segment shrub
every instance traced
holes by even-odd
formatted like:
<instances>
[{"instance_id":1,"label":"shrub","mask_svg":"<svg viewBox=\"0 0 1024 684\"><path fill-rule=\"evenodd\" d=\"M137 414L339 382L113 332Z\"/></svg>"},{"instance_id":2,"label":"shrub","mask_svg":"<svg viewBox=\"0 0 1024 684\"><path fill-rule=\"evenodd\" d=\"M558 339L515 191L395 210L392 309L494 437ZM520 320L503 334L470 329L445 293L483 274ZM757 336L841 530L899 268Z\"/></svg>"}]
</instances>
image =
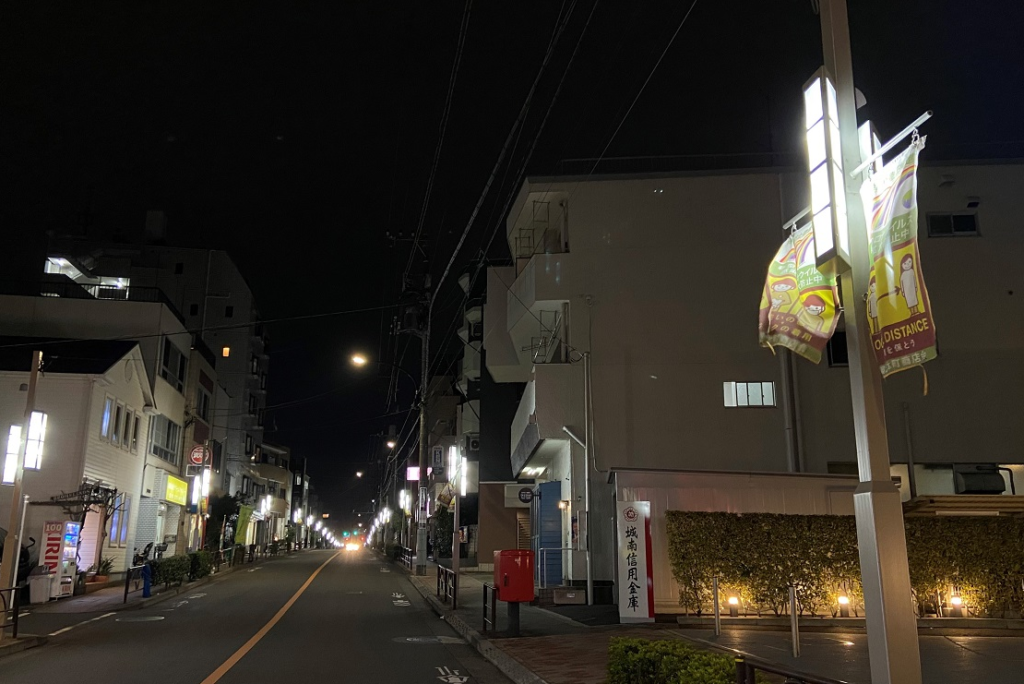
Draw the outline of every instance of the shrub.
<instances>
[{"instance_id":1,"label":"shrub","mask_svg":"<svg viewBox=\"0 0 1024 684\"><path fill-rule=\"evenodd\" d=\"M205 550L201 550L189 554L188 557L190 561L189 579L194 580L209 576L212 572L213 566L213 554Z\"/></svg>"},{"instance_id":2,"label":"shrub","mask_svg":"<svg viewBox=\"0 0 1024 684\"><path fill-rule=\"evenodd\" d=\"M672 640L655 641L633 638L612 638L609 646L608 675L607 684L733 684L736 680L736 667L733 658L727 655L701 650L684 642ZM766 681L759 675L757 681L762 682Z\"/></svg>"},{"instance_id":3,"label":"shrub","mask_svg":"<svg viewBox=\"0 0 1024 684\"><path fill-rule=\"evenodd\" d=\"M837 594L845 593L856 607L862 594L855 519L851 516L707 513L670 511L666 514L670 563L679 587L679 605L699 613L711 604L712 578L718 575L722 591L739 596L754 612L769 611L780 614L786 611L789 584L797 587L802 612L835 614ZM941 517L909 517L905 522L911 585L922 615L924 603L947 603L951 589L957 591L972 614L990 616L1024 612L1024 519L1005 517Z\"/></svg>"},{"instance_id":4,"label":"shrub","mask_svg":"<svg viewBox=\"0 0 1024 684\"><path fill-rule=\"evenodd\" d=\"M180 555L156 560L148 561L152 574L152 584L160 584L183 583L187 578L191 568L191 560L189 556L185 555Z\"/></svg>"}]
</instances>

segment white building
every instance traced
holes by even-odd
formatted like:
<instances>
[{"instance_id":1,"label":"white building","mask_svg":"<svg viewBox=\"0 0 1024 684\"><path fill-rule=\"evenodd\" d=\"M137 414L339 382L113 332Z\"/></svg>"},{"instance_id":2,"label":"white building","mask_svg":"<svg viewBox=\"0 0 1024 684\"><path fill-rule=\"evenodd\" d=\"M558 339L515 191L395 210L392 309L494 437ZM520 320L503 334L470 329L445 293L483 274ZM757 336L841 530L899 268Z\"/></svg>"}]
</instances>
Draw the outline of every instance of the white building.
<instances>
[{"instance_id":1,"label":"white building","mask_svg":"<svg viewBox=\"0 0 1024 684\"><path fill-rule=\"evenodd\" d=\"M585 525L583 477L591 474L591 544L598 583L614 581L611 521L615 496L608 474L611 468L759 473L856 474L856 456L844 343L830 345L830 361L817 366L758 348L757 311L767 265L783 239L782 225L806 206L807 176L794 171L757 170L659 176L527 179L505 223L515 266L489 269L484 317L486 365L497 382L528 382L512 429L510 453L513 477L538 477L540 502L534 504L534 548L581 548L577 529ZM1018 228L1024 212L1024 165L964 164L921 168L919 194L922 265L939 334L939 358L926 366L930 390L924 397L921 371L901 373L884 381L891 461L905 500L918 511L933 496L983 491L1007 494L1024 483L1024 421L1018 420L1024 397L1024 238ZM579 583L584 574L581 552L554 552L537 562L549 576ZM727 383L771 383L767 406L728 407L722 391L744 387ZM588 413L594 432L589 464L563 427L585 436ZM585 404L584 354L592 359L591 410ZM1010 505L1009 496L987 498L990 506Z\"/></svg>"},{"instance_id":2,"label":"white building","mask_svg":"<svg viewBox=\"0 0 1024 684\"><path fill-rule=\"evenodd\" d=\"M35 410L47 413L46 438L41 470L26 470L23 491L31 498L24 525L25 538L34 537L38 546L30 550L30 558L37 559L46 521L83 520L79 497L64 497L61 503L52 503L50 498L79 491L84 484L114 491L109 512L98 506L85 515L78 565L81 571L97 565L103 557L113 560L112 572L122 572L131 561L139 514L140 492L149 434L149 418L154 415L155 402L142 350L136 341L75 340L58 342L28 338L0 337L0 421L5 445L10 424L23 424L32 350L43 350L43 370L36 385ZM12 487L0 487L0 511L10 511Z\"/></svg>"}]
</instances>

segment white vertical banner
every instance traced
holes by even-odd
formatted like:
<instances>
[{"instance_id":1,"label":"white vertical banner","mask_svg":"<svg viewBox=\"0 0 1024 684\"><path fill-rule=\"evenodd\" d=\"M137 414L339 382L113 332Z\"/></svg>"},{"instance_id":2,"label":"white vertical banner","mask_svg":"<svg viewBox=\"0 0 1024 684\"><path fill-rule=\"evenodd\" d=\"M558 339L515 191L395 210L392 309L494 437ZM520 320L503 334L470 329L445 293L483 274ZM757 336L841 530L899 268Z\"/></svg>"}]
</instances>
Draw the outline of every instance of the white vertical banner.
<instances>
[{"instance_id":1,"label":"white vertical banner","mask_svg":"<svg viewBox=\"0 0 1024 684\"><path fill-rule=\"evenodd\" d=\"M650 501L636 501L632 502L617 502L616 530L618 557L618 599L620 623L654 622L653 574L651 565L652 549L650 522Z\"/></svg>"}]
</instances>

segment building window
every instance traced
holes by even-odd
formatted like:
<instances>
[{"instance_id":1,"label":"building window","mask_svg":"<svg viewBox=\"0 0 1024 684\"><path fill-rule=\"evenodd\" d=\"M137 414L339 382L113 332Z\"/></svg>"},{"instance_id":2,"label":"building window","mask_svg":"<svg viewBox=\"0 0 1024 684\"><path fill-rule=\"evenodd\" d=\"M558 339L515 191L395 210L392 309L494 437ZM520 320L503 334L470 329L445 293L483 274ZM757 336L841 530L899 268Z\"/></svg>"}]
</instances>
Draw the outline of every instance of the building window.
<instances>
[{"instance_id":1,"label":"building window","mask_svg":"<svg viewBox=\"0 0 1024 684\"><path fill-rule=\"evenodd\" d=\"M184 270L184 266L183 262L176 262L174 269L174 274L179 275L183 274Z\"/></svg>"},{"instance_id":2,"label":"building window","mask_svg":"<svg viewBox=\"0 0 1024 684\"><path fill-rule=\"evenodd\" d=\"M242 481L242 494L247 495L251 492L252 488L252 480L247 476L243 476Z\"/></svg>"},{"instance_id":3,"label":"building window","mask_svg":"<svg viewBox=\"0 0 1024 684\"><path fill-rule=\"evenodd\" d=\"M189 315L192 316L197 316L199 308L198 304L192 303L194 304L190 304L189 311Z\"/></svg>"},{"instance_id":4,"label":"building window","mask_svg":"<svg viewBox=\"0 0 1024 684\"><path fill-rule=\"evenodd\" d=\"M196 413L199 418L208 423L211 399L211 395L204 389L200 387L197 391L196 406Z\"/></svg>"},{"instance_id":5,"label":"building window","mask_svg":"<svg viewBox=\"0 0 1024 684\"><path fill-rule=\"evenodd\" d=\"M109 547L124 547L126 544L128 528L130 501L130 495L122 493L115 497L113 509L110 520L110 529L108 543Z\"/></svg>"},{"instance_id":6,"label":"building window","mask_svg":"<svg viewBox=\"0 0 1024 684\"><path fill-rule=\"evenodd\" d=\"M260 389L266 389L267 378L266 373L262 373L260 377Z\"/></svg>"},{"instance_id":7,"label":"building window","mask_svg":"<svg viewBox=\"0 0 1024 684\"><path fill-rule=\"evenodd\" d=\"M222 358L226 358L230 357L230 351L231 351L229 346L226 346L222 347Z\"/></svg>"},{"instance_id":8,"label":"building window","mask_svg":"<svg viewBox=\"0 0 1024 684\"><path fill-rule=\"evenodd\" d=\"M130 517L131 498L131 494L123 494L123 501L121 513L121 523L118 538L118 545L121 547L125 547L127 543L128 529Z\"/></svg>"},{"instance_id":9,"label":"building window","mask_svg":"<svg viewBox=\"0 0 1024 684\"><path fill-rule=\"evenodd\" d=\"M726 407L776 407L776 399L774 382L724 382L724 403Z\"/></svg>"},{"instance_id":10,"label":"building window","mask_svg":"<svg viewBox=\"0 0 1024 684\"><path fill-rule=\"evenodd\" d=\"M247 434L245 438L245 454L250 456L253 452L253 445L254 447L252 436Z\"/></svg>"},{"instance_id":11,"label":"building window","mask_svg":"<svg viewBox=\"0 0 1024 684\"><path fill-rule=\"evenodd\" d=\"M170 339L165 337L164 341L163 356L162 360L161 377L171 385L179 392L183 392L184 384L187 368L187 358L171 343Z\"/></svg>"},{"instance_id":12,"label":"building window","mask_svg":"<svg viewBox=\"0 0 1024 684\"><path fill-rule=\"evenodd\" d=\"M962 212L960 213L930 213L927 217L929 237L944 237L975 236L979 235L977 214L973 212Z\"/></svg>"},{"instance_id":13,"label":"building window","mask_svg":"<svg viewBox=\"0 0 1024 684\"><path fill-rule=\"evenodd\" d=\"M300 474L296 474L295 479L295 485L298 486L302 484L302 478Z\"/></svg>"},{"instance_id":14,"label":"building window","mask_svg":"<svg viewBox=\"0 0 1024 684\"><path fill-rule=\"evenodd\" d=\"M150 453L155 456L172 464L177 464L180 441L181 427L163 415L151 416L149 429Z\"/></svg>"},{"instance_id":15,"label":"building window","mask_svg":"<svg viewBox=\"0 0 1024 684\"><path fill-rule=\"evenodd\" d=\"M118 402L115 409L114 418L110 435L111 442L116 445L120 444L122 433L123 435L124 406Z\"/></svg>"},{"instance_id":16,"label":"building window","mask_svg":"<svg viewBox=\"0 0 1024 684\"><path fill-rule=\"evenodd\" d=\"M113 415L115 403L113 399L107 396L105 399L103 412L101 420L101 429L100 434L102 439L109 439L111 434L112 428Z\"/></svg>"},{"instance_id":17,"label":"building window","mask_svg":"<svg viewBox=\"0 0 1024 684\"><path fill-rule=\"evenodd\" d=\"M265 410L261 408L257 410L257 424L259 427L263 427L265 423Z\"/></svg>"},{"instance_id":18,"label":"building window","mask_svg":"<svg viewBox=\"0 0 1024 684\"><path fill-rule=\"evenodd\" d=\"M126 408L121 440L121 446L126 449L130 448L132 441L132 432L135 419L134 411Z\"/></svg>"},{"instance_id":19,"label":"building window","mask_svg":"<svg viewBox=\"0 0 1024 684\"><path fill-rule=\"evenodd\" d=\"M136 415L134 418L131 436L131 440L130 449L133 453L137 453L138 449L138 445L140 428L140 416Z\"/></svg>"},{"instance_id":20,"label":"building window","mask_svg":"<svg viewBox=\"0 0 1024 684\"><path fill-rule=\"evenodd\" d=\"M225 314L224 314L226 318L233 318L234 308L232 305L229 305L225 307Z\"/></svg>"},{"instance_id":21,"label":"building window","mask_svg":"<svg viewBox=\"0 0 1024 684\"><path fill-rule=\"evenodd\" d=\"M259 372L259 359L254 353L251 357L250 367L252 375L257 375Z\"/></svg>"},{"instance_id":22,"label":"building window","mask_svg":"<svg viewBox=\"0 0 1024 684\"><path fill-rule=\"evenodd\" d=\"M827 344L826 348L829 367L844 367L848 366L848 352L846 331L836 330Z\"/></svg>"},{"instance_id":23,"label":"building window","mask_svg":"<svg viewBox=\"0 0 1024 684\"><path fill-rule=\"evenodd\" d=\"M248 403L249 413L252 415L256 415L258 402L257 401L257 395L250 393L248 397Z\"/></svg>"}]
</instances>

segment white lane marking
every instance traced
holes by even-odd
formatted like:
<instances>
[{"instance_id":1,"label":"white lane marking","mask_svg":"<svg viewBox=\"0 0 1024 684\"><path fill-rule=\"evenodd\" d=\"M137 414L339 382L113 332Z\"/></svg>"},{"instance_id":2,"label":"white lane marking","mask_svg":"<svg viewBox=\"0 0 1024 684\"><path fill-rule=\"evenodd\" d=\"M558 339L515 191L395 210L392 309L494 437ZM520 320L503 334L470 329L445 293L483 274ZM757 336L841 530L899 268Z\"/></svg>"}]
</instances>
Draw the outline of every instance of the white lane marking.
<instances>
[{"instance_id":1,"label":"white lane marking","mask_svg":"<svg viewBox=\"0 0 1024 684\"><path fill-rule=\"evenodd\" d=\"M249 573L251 573L261 569L261 566L259 566L248 570Z\"/></svg>"},{"instance_id":2,"label":"white lane marking","mask_svg":"<svg viewBox=\"0 0 1024 684\"><path fill-rule=\"evenodd\" d=\"M56 636L67 632L80 626L93 622L98 621L116 614L115 612L110 612L94 618L89 619L61 629L49 634L48 636Z\"/></svg>"},{"instance_id":3,"label":"white lane marking","mask_svg":"<svg viewBox=\"0 0 1024 684\"><path fill-rule=\"evenodd\" d=\"M189 600L183 600L176 603L174 607L177 608L182 606L188 604Z\"/></svg>"},{"instance_id":4,"label":"white lane marking","mask_svg":"<svg viewBox=\"0 0 1024 684\"><path fill-rule=\"evenodd\" d=\"M383 573L390 573L390 570L387 568L382 566L380 570Z\"/></svg>"},{"instance_id":5,"label":"white lane marking","mask_svg":"<svg viewBox=\"0 0 1024 684\"><path fill-rule=\"evenodd\" d=\"M469 680L468 676L461 675L458 670L453 670L447 667L436 667L440 675L436 678L446 684L464 684Z\"/></svg>"},{"instance_id":6,"label":"white lane marking","mask_svg":"<svg viewBox=\"0 0 1024 684\"><path fill-rule=\"evenodd\" d=\"M199 593L186 597L189 599L197 599L205 597L208 594L204 593Z\"/></svg>"},{"instance_id":7,"label":"white lane marking","mask_svg":"<svg viewBox=\"0 0 1024 684\"><path fill-rule=\"evenodd\" d=\"M23 618L29 616L30 614L29 612L19 613L19 618Z\"/></svg>"}]
</instances>

